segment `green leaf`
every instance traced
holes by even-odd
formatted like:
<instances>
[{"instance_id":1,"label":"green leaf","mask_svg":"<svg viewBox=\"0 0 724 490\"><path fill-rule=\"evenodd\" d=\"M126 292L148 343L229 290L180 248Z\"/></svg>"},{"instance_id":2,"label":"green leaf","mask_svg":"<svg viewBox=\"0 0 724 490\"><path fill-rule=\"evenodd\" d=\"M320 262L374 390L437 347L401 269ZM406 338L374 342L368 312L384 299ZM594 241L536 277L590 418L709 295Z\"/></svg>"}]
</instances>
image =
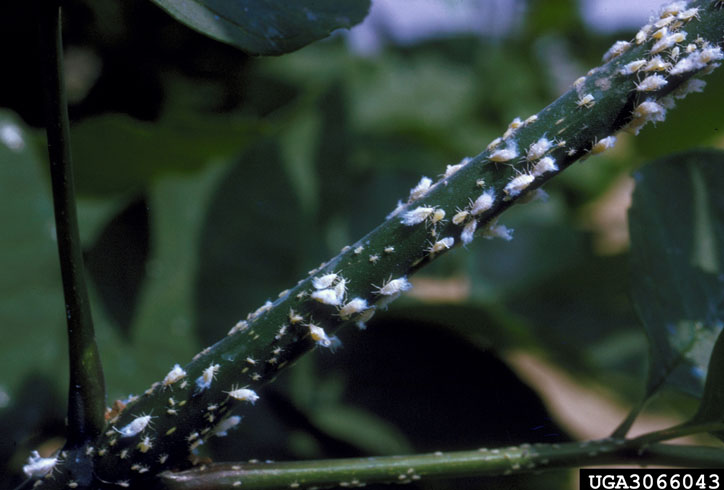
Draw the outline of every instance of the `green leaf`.
<instances>
[{"instance_id":1,"label":"green leaf","mask_svg":"<svg viewBox=\"0 0 724 490\"><path fill-rule=\"evenodd\" d=\"M340 28L348 28L362 21L367 14L370 4L370 0L308 0L304 2L297 1L269 0L256 1L246 0L152 0L158 5L182 23L210 37L237 47L250 54L259 55L279 55L296 50L310 43L326 37L334 30Z\"/></svg>"},{"instance_id":2,"label":"green leaf","mask_svg":"<svg viewBox=\"0 0 724 490\"><path fill-rule=\"evenodd\" d=\"M635 175L637 182L629 215L631 243L632 296L640 318L643 323L650 342L650 368L646 393L650 396L666 383L696 396L701 396L711 351L722 324L724 313L724 194L724 152L700 150L665 157L646 167Z\"/></svg>"},{"instance_id":3,"label":"green leaf","mask_svg":"<svg viewBox=\"0 0 724 490\"><path fill-rule=\"evenodd\" d=\"M724 422L724 335L720 333L716 343L715 343L709 363L709 367L704 392L698 412L692 419L692 423ZM724 441L724 431L713 433Z\"/></svg>"}]
</instances>

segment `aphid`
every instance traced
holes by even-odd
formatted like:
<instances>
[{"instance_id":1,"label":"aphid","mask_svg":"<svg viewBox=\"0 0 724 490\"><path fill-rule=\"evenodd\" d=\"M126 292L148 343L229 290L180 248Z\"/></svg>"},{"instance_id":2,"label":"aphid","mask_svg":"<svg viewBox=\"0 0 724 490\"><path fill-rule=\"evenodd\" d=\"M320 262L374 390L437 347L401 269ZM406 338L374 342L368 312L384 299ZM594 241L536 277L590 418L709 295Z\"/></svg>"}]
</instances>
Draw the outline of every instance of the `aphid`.
<instances>
[{"instance_id":1,"label":"aphid","mask_svg":"<svg viewBox=\"0 0 724 490\"><path fill-rule=\"evenodd\" d=\"M492 150L500 144L503 140L503 138L499 137L497 137L487 145L487 150Z\"/></svg>"},{"instance_id":2,"label":"aphid","mask_svg":"<svg viewBox=\"0 0 724 490\"><path fill-rule=\"evenodd\" d=\"M675 16L684 9L685 9L688 1L682 0L676 1L662 7L659 15L662 18L670 16Z\"/></svg>"},{"instance_id":3,"label":"aphid","mask_svg":"<svg viewBox=\"0 0 724 490\"><path fill-rule=\"evenodd\" d=\"M191 442L199 438L200 434L196 431L195 431L186 436L186 440L187 442Z\"/></svg>"},{"instance_id":4,"label":"aphid","mask_svg":"<svg viewBox=\"0 0 724 490\"><path fill-rule=\"evenodd\" d=\"M460 238L464 245L471 243L474 237L474 234L477 228L477 220L471 220L465 225L461 234Z\"/></svg>"},{"instance_id":5,"label":"aphid","mask_svg":"<svg viewBox=\"0 0 724 490\"><path fill-rule=\"evenodd\" d=\"M668 83L666 79L663 76L656 74L645 77L645 79L636 85L636 91L654 91L658 90L664 86Z\"/></svg>"},{"instance_id":6,"label":"aphid","mask_svg":"<svg viewBox=\"0 0 724 490\"><path fill-rule=\"evenodd\" d=\"M389 219L397 215L405 206L405 204L401 202L403 201L398 200L396 207L386 216L386 219ZM361 247L357 247L355 250L355 254L359 254L356 250L360 248ZM362 249L364 248L363 246Z\"/></svg>"},{"instance_id":7,"label":"aphid","mask_svg":"<svg viewBox=\"0 0 724 490\"><path fill-rule=\"evenodd\" d=\"M669 55L669 56L672 61L676 61L679 57L680 53L680 48L679 46L675 46L670 50Z\"/></svg>"},{"instance_id":8,"label":"aphid","mask_svg":"<svg viewBox=\"0 0 724 490\"><path fill-rule=\"evenodd\" d=\"M122 449L119 454L120 459L127 459L129 454L129 449L127 448L123 449Z\"/></svg>"},{"instance_id":9,"label":"aphid","mask_svg":"<svg viewBox=\"0 0 724 490\"><path fill-rule=\"evenodd\" d=\"M691 8L681 12L677 15L677 19L685 22L689 21L693 18L699 19L699 8Z\"/></svg>"},{"instance_id":10,"label":"aphid","mask_svg":"<svg viewBox=\"0 0 724 490\"><path fill-rule=\"evenodd\" d=\"M427 206L420 206L410 211L406 212L403 216L401 220L402 223L408 226L413 226L422 223L436 211L436 208Z\"/></svg>"},{"instance_id":11,"label":"aphid","mask_svg":"<svg viewBox=\"0 0 724 490\"><path fill-rule=\"evenodd\" d=\"M658 29L667 26L676 20L676 17L672 16L668 16L668 17L663 18L654 23L654 27Z\"/></svg>"},{"instance_id":12,"label":"aphid","mask_svg":"<svg viewBox=\"0 0 724 490\"><path fill-rule=\"evenodd\" d=\"M431 245L426 251L432 255L443 251L449 249L453 246L455 241L453 237L445 237Z\"/></svg>"},{"instance_id":13,"label":"aphid","mask_svg":"<svg viewBox=\"0 0 724 490\"><path fill-rule=\"evenodd\" d=\"M375 305L362 312L357 320L356 325L358 329L363 330L366 328L366 324L374 315L376 311Z\"/></svg>"},{"instance_id":14,"label":"aphid","mask_svg":"<svg viewBox=\"0 0 724 490\"><path fill-rule=\"evenodd\" d=\"M291 308L288 314L289 322L293 325L302 321L303 321L303 317L297 313L292 309Z\"/></svg>"},{"instance_id":15,"label":"aphid","mask_svg":"<svg viewBox=\"0 0 724 490\"><path fill-rule=\"evenodd\" d=\"M238 322L228 331L227 335L232 335L238 332L243 331L248 328L248 323L246 320L242 320Z\"/></svg>"},{"instance_id":16,"label":"aphid","mask_svg":"<svg viewBox=\"0 0 724 490\"><path fill-rule=\"evenodd\" d=\"M430 218L430 222L434 225L438 223L443 220L446 214L445 210L437 207Z\"/></svg>"},{"instance_id":17,"label":"aphid","mask_svg":"<svg viewBox=\"0 0 724 490\"><path fill-rule=\"evenodd\" d=\"M513 238L512 234L513 230L503 225L492 224L485 228L483 235L486 239L501 238L507 241L511 241Z\"/></svg>"},{"instance_id":18,"label":"aphid","mask_svg":"<svg viewBox=\"0 0 724 490\"><path fill-rule=\"evenodd\" d=\"M689 93L693 93L702 92L706 85L706 81L696 78L690 78L685 82L680 85L675 92L674 96L679 99L686 97Z\"/></svg>"},{"instance_id":19,"label":"aphid","mask_svg":"<svg viewBox=\"0 0 724 490\"><path fill-rule=\"evenodd\" d=\"M493 206L495 199L494 194L490 191L486 191L479 196L472 204L470 212L473 216L477 216L482 213L489 210Z\"/></svg>"},{"instance_id":20,"label":"aphid","mask_svg":"<svg viewBox=\"0 0 724 490\"><path fill-rule=\"evenodd\" d=\"M698 49L697 45L693 43L691 43L686 46L686 53L689 54L690 54L694 52Z\"/></svg>"},{"instance_id":21,"label":"aphid","mask_svg":"<svg viewBox=\"0 0 724 490\"><path fill-rule=\"evenodd\" d=\"M669 35L667 27L662 27L664 28L659 29L652 34L652 39L660 40L665 38Z\"/></svg>"},{"instance_id":22,"label":"aphid","mask_svg":"<svg viewBox=\"0 0 724 490\"><path fill-rule=\"evenodd\" d=\"M142 432L148 425L151 419L151 415L146 415L144 416L138 417L125 426L121 430L115 429L117 432L121 434L121 437L132 437Z\"/></svg>"},{"instance_id":23,"label":"aphid","mask_svg":"<svg viewBox=\"0 0 724 490\"><path fill-rule=\"evenodd\" d=\"M670 69L672 65L668 62L663 61L663 60L660 56L656 56L648 61L644 67L643 66L643 71L664 71Z\"/></svg>"},{"instance_id":24,"label":"aphid","mask_svg":"<svg viewBox=\"0 0 724 490\"><path fill-rule=\"evenodd\" d=\"M386 246L383 250L383 252L387 254L391 254L395 252L395 247L393 246Z\"/></svg>"},{"instance_id":25,"label":"aphid","mask_svg":"<svg viewBox=\"0 0 724 490\"><path fill-rule=\"evenodd\" d=\"M527 160L530 161L536 160L544 156L547 151L553 146L551 141L544 137L542 137L536 142L531 145L528 150L526 156Z\"/></svg>"},{"instance_id":26,"label":"aphid","mask_svg":"<svg viewBox=\"0 0 724 490\"><path fill-rule=\"evenodd\" d=\"M582 76L578 78L573 82L573 86L578 89L579 88L582 86L586 79L586 77L584 76Z\"/></svg>"},{"instance_id":27,"label":"aphid","mask_svg":"<svg viewBox=\"0 0 724 490\"><path fill-rule=\"evenodd\" d=\"M181 368L179 364L175 364L171 371L166 375L162 383L163 383L164 388L176 382L185 377L187 373Z\"/></svg>"},{"instance_id":28,"label":"aphid","mask_svg":"<svg viewBox=\"0 0 724 490\"><path fill-rule=\"evenodd\" d=\"M220 367L220 365L211 363L202 373L202 375L197 378L195 382L197 386L197 392L199 392L209 388L214 378Z\"/></svg>"},{"instance_id":29,"label":"aphid","mask_svg":"<svg viewBox=\"0 0 724 490\"><path fill-rule=\"evenodd\" d=\"M547 156L538 161L533 167L531 171L531 176L538 177L544 174L549 172L553 172L559 170L553 158L549 156Z\"/></svg>"},{"instance_id":30,"label":"aphid","mask_svg":"<svg viewBox=\"0 0 724 490\"><path fill-rule=\"evenodd\" d=\"M640 104L634 109L632 114L635 119L645 119L649 121L663 122L665 119L666 109L657 102L648 100L650 101L645 101Z\"/></svg>"},{"instance_id":31,"label":"aphid","mask_svg":"<svg viewBox=\"0 0 724 490\"><path fill-rule=\"evenodd\" d=\"M364 247L363 246L359 246L355 248L353 252L356 255L360 255L364 249Z\"/></svg>"},{"instance_id":32,"label":"aphid","mask_svg":"<svg viewBox=\"0 0 724 490\"><path fill-rule=\"evenodd\" d=\"M248 315L247 319L252 320L265 313L272 309L273 305L271 301L267 300L265 303L256 310Z\"/></svg>"},{"instance_id":33,"label":"aphid","mask_svg":"<svg viewBox=\"0 0 724 490\"><path fill-rule=\"evenodd\" d=\"M344 305L340 309L338 313L339 317L343 320L349 320L353 315L358 314L362 312L368 308L368 304L366 300L362 298L355 297Z\"/></svg>"},{"instance_id":34,"label":"aphid","mask_svg":"<svg viewBox=\"0 0 724 490\"><path fill-rule=\"evenodd\" d=\"M324 289L328 288L337 280L338 274L334 273L331 273L312 279L312 283L315 289Z\"/></svg>"},{"instance_id":35,"label":"aphid","mask_svg":"<svg viewBox=\"0 0 724 490\"><path fill-rule=\"evenodd\" d=\"M447 165L445 173L443 178L447 178L451 176L469 163L472 159L468 157L464 157L459 164L451 165Z\"/></svg>"},{"instance_id":36,"label":"aphid","mask_svg":"<svg viewBox=\"0 0 724 490\"><path fill-rule=\"evenodd\" d=\"M625 75L629 75L634 73L647 64L647 60L643 59L638 59L628 63L622 68L619 71L620 74Z\"/></svg>"},{"instance_id":37,"label":"aphid","mask_svg":"<svg viewBox=\"0 0 724 490\"><path fill-rule=\"evenodd\" d=\"M509 125L505 132L504 131L503 139L507 139L515 133L523 124L523 122L520 118L516 117Z\"/></svg>"},{"instance_id":38,"label":"aphid","mask_svg":"<svg viewBox=\"0 0 724 490\"><path fill-rule=\"evenodd\" d=\"M254 404L259 398L255 391L245 388L240 388L232 387L231 391L226 392L230 397L240 401L245 401Z\"/></svg>"},{"instance_id":39,"label":"aphid","mask_svg":"<svg viewBox=\"0 0 724 490\"><path fill-rule=\"evenodd\" d=\"M426 194L430 188L432 184L432 180L430 178L423 176L416 186L411 189L409 195L408 202L414 201L420 198Z\"/></svg>"},{"instance_id":40,"label":"aphid","mask_svg":"<svg viewBox=\"0 0 724 490\"><path fill-rule=\"evenodd\" d=\"M336 295L340 302L343 301L344 298L346 294L346 279L342 278L341 278L334 287L333 289Z\"/></svg>"},{"instance_id":41,"label":"aphid","mask_svg":"<svg viewBox=\"0 0 724 490\"><path fill-rule=\"evenodd\" d=\"M640 29L635 36L635 41L637 45L643 44L647 39L650 32L653 26L651 24L647 24Z\"/></svg>"},{"instance_id":42,"label":"aphid","mask_svg":"<svg viewBox=\"0 0 724 490\"><path fill-rule=\"evenodd\" d=\"M380 258L378 254L373 254L369 256L369 262L373 264L376 264L379 260Z\"/></svg>"},{"instance_id":43,"label":"aphid","mask_svg":"<svg viewBox=\"0 0 724 490\"><path fill-rule=\"evenodd\" d=\"M593 95L589 93L582 96L578 98L576 103L579 108L583 107L588 108L592 108L595 104L595 100Z\"/></svg>"},{"instance_id":44,"label":"aphid","mask_svg":"<svg viewBox=\"0 0 724 490\"><path fill-rule=\"evenodd\" d=\"M57 457L47 458L42 458L37 451L33 450L27 460L27 464L23 466L23 472L30 478L40 478L49 474L54 468L58 461Z\"/></svg>"},{"instance_id":45,"label":"aphid","mask_svg":"<svg viewBox=\"0 0 724 490\"><path fill-rule=\"evenodd\" d=\"M675 44L682 42L686 39L687 32L678 32L673 34L668 35L662 38L653 45L650 52L652 54L656 54L662 51L671 47Z\"/></svg>"},{"instance_id":46,"label":"aphid","mask_svg":"<svg viewBox=\"0 0 724 490\"><path fill-rule=\"evenodd\" d=\"M528 174L522 174L510 180L503 190L506 195L505 200L509 200L517 196L527 188L535 179L534 175Z\"/></svg>"},{"instance_id":47,"label":"aphid","mask_svg":"<svg viewBox=\"0 0 724 490\"><path fill-rule=\"evenodd\" d=\"M709 63L713 61L718 61L724 58L721 47L717 46L713 47L711 46L703 47L699 55L699 60L703 63Z\"/></svg>"},{"instance_id":48,"label":"aphid","mask_svg":"<svg viewBox=\"0 0 724 490\"><path fill-rule=\"evenodd\" d=\"M485 187L485 180L483 179L477 179L476 182L476 187L481 187L479 188Z\"/></svg>"},{"instance_id":49,"label":"aphid","mask_svg":"<svg viewBox=\"0 0 724 490\"><path fill-rule=\"evenodd\" d=\"M466 210L461 210L463 211L459 211L453 216L452 221L452 223L456 225L461 225L465 222L468 217L470 213Z\"/></svg>"},{"instance_id":50,"label":"aphid","mask_svg":"<svg viewBox=\"0 0 724 490\"><path fill-rule=\"evenodd\" d=\"M534 123L538 120L538 116L536 115L530 115L524 122L525 127Z\"/></svg>"},{"instance_id":51,"label":"aphid","mask_svg":"<svg viewBox=\"0 0 724 490\"><path fill-rule=\"evenodd\" d=\"M604 138L599 141L594 143L591 149L591 154L598 154L611 148L615 145L616 140L616 136L609 136Z\"/></svg>"},{"instance_id":52,"label":"aphid","mask_svg":"<svg viewBox=\"0 0 724 490\"><path fill-rule=\"evenodd\" d=\"M401 277L384 282L382 286L378 287L377 294L386 296L390 296L397 295L412 288L412 284L407 280L406 276L401 276Z\"/></svg>"},{"instance_id":53,"label":"aphid","mask_svg":"<svg viewBox=\"0 0 724 490\"><path fill-rule=\"evenodd\" d=\"M137 447L140 451L141 453L145 453L154 446L151 440L150 436L145 436L137 445Z\"/></svg>"},{"instance_id":54,"label":"aphid","mask_svg":"<svg viewBox=\"0 0 724 490\"><path fill-rule=\"evenodd\" d=\"M505 149L500 149L493 152L489 157L490 160L496 162L505 162L509 161L518 157L518 153L514 143L509 143Z\"/></svg>"},{"instance_id":55,"label":"aphid","mask_svg":"<svg viewBox=\"0 0 724 490\"><path fill-rule=\"evenodd\" d=\"M614 58L622 54L631 47L631 43L626 41L616 41L603 56L601 60L605 63Z\"/></svg>"},{"instance_id":56,"label":"aphid","mask_svg":"<svg viewBox=\"0 0 724 490\"><path fill-rule=\"evenodd\" d=\"M225 418L220 421L215 427L212 433L212 435L219 437L223 437L227 436L228 431L232 429L238 425L241 421L243 417L236 415Z\"/></svg>"},{"instance_id":57,"label":"aphid","mask_svg":"<svg viewBox=\"0 0 724 490\"><path fill-rule=\"evenodd\" d=\"M312 324L308 324L309 334L312 339L319 345L325 347L329 347L332 345L332 341L327 335L323 328L319 326Z\"/></svg>"}]
</instances>

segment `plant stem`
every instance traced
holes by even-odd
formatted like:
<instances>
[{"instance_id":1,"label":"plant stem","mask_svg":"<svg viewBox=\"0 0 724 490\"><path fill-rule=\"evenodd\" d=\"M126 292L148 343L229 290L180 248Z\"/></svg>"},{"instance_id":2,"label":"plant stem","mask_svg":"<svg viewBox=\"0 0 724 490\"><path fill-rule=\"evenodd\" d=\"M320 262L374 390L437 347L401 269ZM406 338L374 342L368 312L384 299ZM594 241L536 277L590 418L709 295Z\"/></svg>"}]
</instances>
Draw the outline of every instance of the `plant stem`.
<instances>
[{"instance_id":1,"label":"plant stem","mask_svg":"<svg viewBox=\"0 0 724 490\"><path fill-rule=\"evenodd\" d=\"M85 284L81 244L79 235L75 203L68 115L63 63L61 17L60 0L42 0L41 33L45 77L46 127L57 240L65 302L69 345L70 374L67 447L77 447L100 434L104 424L105 394L104 378L98 350L96 345L87 289Z\"/></svg>"},{"instance_id":2,"label":"plant stem","mask_svg":"<svg viewBox=\"0 0 724 490\"><path fill-rule=\"evenodd\" d=\"M609 438L597 441L556 444L538 444L504 448L404 456L271 463L241 464L226 463L207 465L200 468L178 473L165 472L160 476L167 488L174 490L198 490L212 488L219 490L236 488L253 489L346 486L387 482L403 483L423 479L521 474L568 467L616 464L652 464L673 466L720 467L724 464L724 450L710 447L661 445L639 446L631 440Z\"/></svg>"}]
</instances>

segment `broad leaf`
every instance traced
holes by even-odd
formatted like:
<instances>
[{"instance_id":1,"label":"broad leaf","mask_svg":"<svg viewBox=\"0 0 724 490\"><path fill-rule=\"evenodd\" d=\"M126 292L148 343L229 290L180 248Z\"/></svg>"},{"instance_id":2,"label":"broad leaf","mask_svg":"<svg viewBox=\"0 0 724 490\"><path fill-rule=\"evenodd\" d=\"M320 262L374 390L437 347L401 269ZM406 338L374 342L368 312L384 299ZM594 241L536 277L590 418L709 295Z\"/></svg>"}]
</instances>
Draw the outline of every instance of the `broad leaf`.
<instances>
[{"instance_id":1,"label":"broad leaf","mask_svg":"<svg viewBox=\"0 0 724 490\"><path fill-rule=\"evenodd\" d=\"M632 294L638 312L649 338L651 355L647 395L651 395L667 383L696 396L701 396L712 347L721 328L724 315L724 194L724 152L702 150L670 156L657 161L636 174L637 184L629 214L631 245Z\"/></svg>"},{"instance_id":2,"label":"broad leaf","mask_svg":"<svg viewBox=\"0 0 724 490\"><path fill-rule=\"evenodd\" d=\"M309 0L305 1L263 0L152 0L158 5L182 23L210 37L237 47L250 54L259 55L279 55L296 50L312 42L326 37L334 30L340 28L348 28L362 21L367 14L370 4L370 0Z\"/></svg>"}]
</instances>

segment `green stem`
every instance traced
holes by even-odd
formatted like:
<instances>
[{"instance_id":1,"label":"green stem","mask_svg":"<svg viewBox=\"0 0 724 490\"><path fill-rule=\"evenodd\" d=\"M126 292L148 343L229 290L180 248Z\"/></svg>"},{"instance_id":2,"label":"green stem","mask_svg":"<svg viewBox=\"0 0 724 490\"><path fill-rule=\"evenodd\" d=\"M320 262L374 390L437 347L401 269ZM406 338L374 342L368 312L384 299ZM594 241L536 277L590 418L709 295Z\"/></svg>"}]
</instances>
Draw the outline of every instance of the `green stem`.
<instances>
[{"instance_id":1,"label":"green stem","mask_svg":"<svg viewBox=\"0 0 724 490\"><path fill-rule=\"evenodd\" d=\"M200 468L178 473L165 472L160 476L166 487L172 490L231 489L235 488L254 489L347 486L376 483L403 483L424 479L490 476L528 473L569 467L623 464L711 467L721 467L724 463L724 449L696 446L653 445L641 447L631 441L610 438L596 441L555 444L538 444L504 448L418 455L291 462L243 464L225 463L206 465Z\"/></svg>"},{"instance_id":2,"label":"green stem","mask_svg":"<svg viewBox=\"0 0 724 490\"><path fill-rule=\"evenodd\" d=\"M98 350L96 345L87 289L84 278L82 252L77 221L73 180L69 126L63 64L61 17L60 1L44 0L41 2L42 14L41 34L45 74L46 126L56 230L65 302L69 345L70 377L68 408L68 432L67 447L77 447L100 434L104 424L105 394L104 379Z\"/></svg>"}]
</instances>

